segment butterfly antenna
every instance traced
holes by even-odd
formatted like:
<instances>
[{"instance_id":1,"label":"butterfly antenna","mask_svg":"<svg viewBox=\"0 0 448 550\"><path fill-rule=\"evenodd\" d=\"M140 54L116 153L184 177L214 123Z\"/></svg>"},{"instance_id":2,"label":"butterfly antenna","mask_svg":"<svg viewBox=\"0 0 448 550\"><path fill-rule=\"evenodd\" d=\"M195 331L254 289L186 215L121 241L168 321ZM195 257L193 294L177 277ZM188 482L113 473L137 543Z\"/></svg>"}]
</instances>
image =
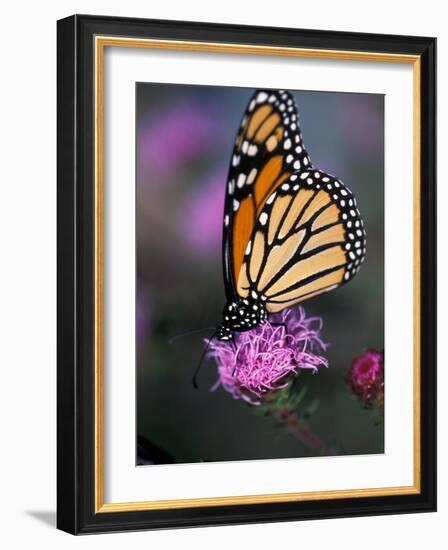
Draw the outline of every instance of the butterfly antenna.
<instances>
[{"instance_id":1,"label":"butterfly antenna","mask_svg":"<svg viewBox=\"0 0 448 550\"><path fill-rule=\"evenodd\" d=\"M208 330L214 330L214 327L205 327L201 328L192 330L172 336L168 341L169 344L171 344L176 340L182 337L190 335L196 333Z\"/></svg>"},{"instance_id":2,"label":"butterfly antenna","mask_svg":"<svg viewBox=\"0 0 448 550\"><path fill-rule=\"evenodd\" d=\"M216 329L208 341L206 346L203 351L199 362L194 373L192 380L193 387L198 390L198 387L197 378L204 360L208 351L210 344L217 334L217 333Z\"/></svg>"}]
</instances>

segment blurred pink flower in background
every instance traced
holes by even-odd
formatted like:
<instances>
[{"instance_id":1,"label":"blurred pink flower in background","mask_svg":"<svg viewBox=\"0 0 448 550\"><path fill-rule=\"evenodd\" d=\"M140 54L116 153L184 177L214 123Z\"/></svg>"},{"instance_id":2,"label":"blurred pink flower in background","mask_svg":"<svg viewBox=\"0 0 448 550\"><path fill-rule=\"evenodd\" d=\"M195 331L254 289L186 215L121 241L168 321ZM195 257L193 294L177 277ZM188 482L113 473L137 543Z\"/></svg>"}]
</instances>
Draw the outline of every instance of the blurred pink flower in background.
<instances>
[{"instance_id":1,"label":"blurred pink flower in background","mask_svg":"<svg viewBox=\"0 0 448 550\"><path fill-rule=\"evenodd\" d=\"M192 249L199 253L207 252L209 250L219 250L222 240L222 225L227 174L226 170L220 170L211 176L199 186L197 190L188 198L183 215L179 218L182 224L181 230L184 237Z\"/></svg>"},{"instance_id":2,"label":"blurred pink flower in background","mask_svg":"<svg viewBox=\"0 0 448 550\"><path fill-rule=\"evenodd\" d=\"M218 365L218 380L211 390L217 389L220 385L236 399L242 399L253 405L260 405L263 398L269 393L287 387L292 377L304 369L309 369L315 374L320 367L328 367L328 360L317 353L325 350L327 346L321 339L322 319L318 317L307 317L304 308L285 309L280 313L271 315L267 323L250 331L235 334L236 348L229 342L214 340L210 342L208 356L214 357Z\"/></svg>"},{"instance_id":3,"label":"blurred pink flower in background","mask_svg":"<svg viewBox=\"0 0 448 550\"><path fill-rule=\"evenodd\" d=\"M148 116L139 125L137 142L138 178L140 183L144 183L149 177L151 184L165 182L156 180L180 168L178 167L199 155L204 155L204 151L216 140L216 117L214 112L208 108L195 104L181 104L168 111L164 111Z\"/></svg>"},{"instance_id":4,"label":"blurred pink flower in background","mask_svg":"<svg viewBox=\"0 0 448 550\"><path fill-rule=\"evenodd\" d=\"M345 379L351 390L363 403L365 407L369 409L384 405L384 352L377 351L373 349L367 349L364 353L354 359L351 366L346 375Z\"/></svg>"}]
</instances>

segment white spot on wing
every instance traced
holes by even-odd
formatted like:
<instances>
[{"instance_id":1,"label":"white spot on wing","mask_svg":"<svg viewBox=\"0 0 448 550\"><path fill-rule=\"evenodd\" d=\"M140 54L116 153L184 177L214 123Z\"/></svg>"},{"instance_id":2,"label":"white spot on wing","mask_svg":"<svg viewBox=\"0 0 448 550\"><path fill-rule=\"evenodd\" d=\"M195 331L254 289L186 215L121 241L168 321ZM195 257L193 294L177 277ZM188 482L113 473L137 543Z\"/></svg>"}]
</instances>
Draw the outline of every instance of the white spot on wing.
<instances>
[{"instance_id":1,"label":"white spot on wing","mask_svg":"<svg viewBox=\"0 0 448 550\"><path fill-rule=\"evenodd\" d=\"M247 183L250 184L253 182L257 174L257 169L253 167L249 174L247 179Z\"/></svg>"},{"instance_id":2,"label":"white spot on wing","mask_svg":"<svg viewBox=\"0 0 448 550\"><path fill-rule=\"evenodd\" d=\"M274 200L276 195L275 191L268 199L266 202L267 204L271 204Z\"/></svg>"},{"instance_id":3,"label":"white spot on wing","mask_svg":"<svg viewBox=\"0 0 448 550\"><path fill-rule=\"evenodd\" d=\"M240 188L242 188L244 185L246 181L246 175L242 173L240 173L238 177L237 183L237 187Z\"/></svg>"}]
</instances>

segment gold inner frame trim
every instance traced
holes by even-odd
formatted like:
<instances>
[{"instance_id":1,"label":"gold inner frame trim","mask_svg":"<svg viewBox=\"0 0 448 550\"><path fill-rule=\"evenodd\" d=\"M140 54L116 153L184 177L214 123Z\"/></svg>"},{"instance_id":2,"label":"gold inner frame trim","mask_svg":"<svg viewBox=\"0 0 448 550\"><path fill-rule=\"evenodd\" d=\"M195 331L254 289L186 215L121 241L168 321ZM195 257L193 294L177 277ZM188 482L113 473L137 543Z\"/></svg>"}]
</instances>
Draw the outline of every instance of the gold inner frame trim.
<instances>
[{"instance_id":1,"label":"gold inner frame trim","mask_svg":"<svg viewBox=\"0 0 448 550\"><path fill-rule=\"evenodd\" d=\"M421 76L421 56L388 53L263 46L244 44L129 38L110 36L96 36L94 43L95 69L95 190L95 275L94 279L95 307L94 315L95 337L94 342L95 423L94 427L95 449L95 490L94 503L95 513L123 512L216 506L307 501L419 494L421 490L421 483L420 366L420 280L421 258L420 233L421 185L420 167L421 145L421 100L420 96ZM413 485L407 486L269 494L133 502L105 503L104 498L104 55L106 47L137 48L214 53L297 57L304 58L413 64L413 145L414 245L413 288L414 303L413 402Z\"/></svg>"}]
</instances>

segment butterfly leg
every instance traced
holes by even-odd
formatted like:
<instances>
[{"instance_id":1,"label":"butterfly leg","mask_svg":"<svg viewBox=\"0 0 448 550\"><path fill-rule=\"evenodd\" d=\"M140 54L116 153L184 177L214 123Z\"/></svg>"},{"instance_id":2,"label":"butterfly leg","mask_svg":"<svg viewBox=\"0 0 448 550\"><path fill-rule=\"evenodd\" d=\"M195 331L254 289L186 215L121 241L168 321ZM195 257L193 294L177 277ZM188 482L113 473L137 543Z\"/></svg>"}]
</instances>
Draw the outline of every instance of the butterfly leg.
<instances>
[{"instance_id":1,"label":"butterfly leg","mask_svg":"<svg viewBox=\"0 0 448 550\"><path fill-rule=\"evenodd\" d=\"M235 339L235 336L232 332L231 339L233 350L235 352L237 351L237 347Z\"/></svg>"},{"instance_id":2,"label":"butterfly leg","mask_svg":"<svg viewBox=\"0 0 448 550\"><path fill-rule=\"evenodd\" d=\"M235 336L232 332L232 336L231 340L233 348L233 350L235 353L236 355L237 351L237 347L235 339ZM232 372L232 376L234 376L237 369L237 365L235 365Z\"/></svg>"},{"instance_id":3,"label":"butterfly leg","mask_svg":"<svg viewBox=\"0 0 448 550\"><path fill-rule=\"evenodd\" d=\"M287 327L286 324L281 322L281 323L270 322L271 326L275 327L279 327L279 326L284 328L286 334L287 331Z\"/></svg>"},{"instance_id":4,"label":"butterfly leg","mask_svg":"<svg viewBox=\"0 0 448 550\"><path fill-rule=\"evenodd\" d=\"M217 332L215 329L215 331L210 338L207 343L202 353L198 364L193 375L192 382L194 388L198 390L198 385L197 380L199 372L201 368L203 362L207 355L207 352L209 348L210 344L215 337L216 337Z\"/></svg>"}]
</instances>

